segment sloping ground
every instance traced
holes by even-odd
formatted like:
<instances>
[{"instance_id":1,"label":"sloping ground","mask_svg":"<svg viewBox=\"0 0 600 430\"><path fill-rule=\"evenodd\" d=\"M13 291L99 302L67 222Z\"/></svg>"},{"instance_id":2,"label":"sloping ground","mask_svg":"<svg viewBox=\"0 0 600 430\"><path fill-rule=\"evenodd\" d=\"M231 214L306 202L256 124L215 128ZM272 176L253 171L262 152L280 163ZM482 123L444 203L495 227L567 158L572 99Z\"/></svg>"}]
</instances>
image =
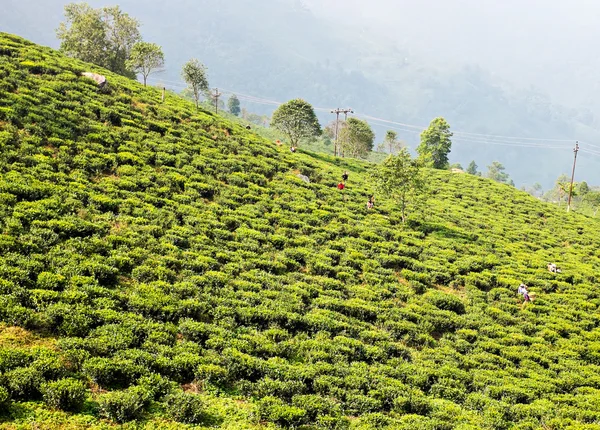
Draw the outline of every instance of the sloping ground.
<instances>
[{"instance_id":1,"label":"sloping ground","mask_svg":"<svg viewBox=\"0 0 600 430\"><path fill-rule=\"evenodd\" d=\"M170 96L163 105L158 91L107 73L109 85L102 91L79 73L95 69L13 36L0 33L0 318L6 325L22 327L27 340L0 342L0 407L5 428L111 426L104 416L106 400L122 389L138 408L125 419L136 418L147 427L180 428L179 420L227 428L312 426L322 428L490 429L595 428L600 424L600 299L598 278L600 226L595 220L562 212L510 187L472 176L436 171L428 172L431 196L422 215L414 214L404 226L392 203L378 197L375 211L366 210L368 164L313 154L292 154L210 113L196 111L190 103ZM65 378L81 379L89 390L81 413L50 411L43 401L44 383ZM200 415L183 406L174 415L167 392L195 392L204 404ZM523 306L515 291L521 281L537 294L536 303ZM345 169L350 172L349 187L342 193L334 187ZM557 275L547 272L545 264L555 260L564 271ZM308 175L312 183L304 183L296 174Z\"/></svg>"}]
</instances>

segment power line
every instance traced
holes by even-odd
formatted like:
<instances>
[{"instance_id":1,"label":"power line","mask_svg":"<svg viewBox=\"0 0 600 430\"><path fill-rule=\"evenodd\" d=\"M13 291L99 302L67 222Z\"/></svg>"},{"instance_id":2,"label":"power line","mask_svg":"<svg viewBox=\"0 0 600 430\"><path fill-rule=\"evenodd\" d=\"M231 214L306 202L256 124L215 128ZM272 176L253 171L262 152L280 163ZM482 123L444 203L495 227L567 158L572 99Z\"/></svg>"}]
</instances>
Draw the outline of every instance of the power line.
<instances>
[{"instance_id":1,"label":"power line","mask_svg":"<svg viewBox=\"0 0 600 430\"><path fill-rule=\"evenodd\" d=\"M512 147L524 147L548 149L566 149L558 145L572 142L572 140L564 139L509 136L488 134L457 131L453 131L455 141L466 143L475 143L489 145L496 145ZM415 134L422 132L427 127L418 125L402 123L359 113L357 116L370 120L376 125L384 125L392 129ZM253 103L266 105L279 106L283 102L249 95L231 90L221 89L224 93L235 94L242 100ZM161 82L169 82L178 87L187 88L182 82L179 82L149 78ZM334 112L329 109L318 107L314 107L315 110L325 112ZM598 146L582 142L585 145L600 149L600 146Z\"/></svg>"}]
</instances>

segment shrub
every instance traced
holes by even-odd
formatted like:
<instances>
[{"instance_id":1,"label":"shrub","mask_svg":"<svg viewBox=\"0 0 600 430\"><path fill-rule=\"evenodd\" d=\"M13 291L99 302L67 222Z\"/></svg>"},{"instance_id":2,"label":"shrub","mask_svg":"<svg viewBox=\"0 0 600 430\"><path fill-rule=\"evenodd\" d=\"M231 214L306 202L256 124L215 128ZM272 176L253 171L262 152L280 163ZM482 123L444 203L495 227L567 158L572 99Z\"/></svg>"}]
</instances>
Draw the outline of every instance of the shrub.
<instances>
[{"instance_id":1,"label":"shrub","mask_svg":"<svg viewBox=\"0 0 600 430\"><path fill-rule=\"evenodd\" d=\"M165 398L167 412L172 419L179 422L189 424L200 424L206 419L205 410L205 406L201 398L194 394L179 392L180 393L171 394Z\"/></svg>"},{"instance_id":2,"label":"shrub","mask_svg":"<svg viewBox=\"0 0 600 430\"><path fill-rule=\"evenodd\" d=\"M275 397L269 396L262 399L258 402L259 412L261 419L273 422L287 428L301 424L305 421L306 415L306 410L294 406L290 406L286 404L281 400Z\"/></svg>"},{"instance_id":3,"label":"shrub","mask_svg":"<svg viewBox=\"0 0 600 430\"><path fill-rule=\"evenodd\" d=\"M424 297L427 301L435 306L440 309L454 312L458 314L465 314L465 307L462 301L457 297L453 295L441 292L441 291L432 290L426 293Z\"/></svg>"},{"instance_id":4,"label":"shrub","mask_svg":"<svg viewBox=\"0 0 600 430\"><path fill-rule=\"evenodd\" d=\"M138 381L138 385L146 390L154 400L162 398L170 393L178 387L176 383L158 374L154 373L153 374L146 376L141 377Z\"/></svg>"},{"instance_id":5,"label":"shrub","mask_svg":"<svg viewBox=\"0 0 600 430\"><path fill-rule=\"evenodd\" d=\"M115 388L128 387L142 373L143 369L129 360L122 360L111 358L102 358L98 357L87 360L84 365L83 372L91 379L103 387Z\"/></svg>"},{"instance_id":6,"label":"shrub","mask_svg":"<svg viewBox=\"0 0 600 430\"><path fill-rule=\"evenodd\" d=\"M32 367L25 368L19 368L12 370L5 375L8 383L8 387L11 391L12 397L22 400L37 400L40 396L40 388L44 381L40 371Z\"/></svg>"},{"instance_id":7,"label":"shrub","mask_svg":"<svg viewBox=\"0 0 600 430\"><path fill-rule=\"evenodd\" d=\"M0 416L2 412L2 411L8 408L10 404L11 399L10 398L10 394L8 390L4 387L0 385Z\"/></svg>"},{"instance_id":8,"label":"shrub","mask_svg":"<svg viewBox=\"0 0 600 430\"><path fill-rule=\"evenodd\" d=\"M102 416L118 423L123 423L141 418L146 404L149 399L149 394L141 387L136 386L125 390L106 393L101 396L98 401L101 415Z\"/></svg>"},{"instance_id":9,"label":"shrub","mask_svg":"<svg viewBox=\"0 0 600 430\"><path fill-rule=\"evenodd\" d=\"M57 274L47 272L43 272L38 275L37 284L38 288L48 290L53 290L58 291L62 290L65 284L65 280L64 276Z\"/></svg>"},{"instance_id":10,"label":"shrub","mask_svg":"<svg viewBox=\"0 0 600 430\"><path fill-rule=\"evenodd\" d=\"M41 389L45 403L51 408L60 410L76 412L81 409L86 398L86 388L83 382L75 379L68 378L44 384Z\"/></svg>"}]
</instances>

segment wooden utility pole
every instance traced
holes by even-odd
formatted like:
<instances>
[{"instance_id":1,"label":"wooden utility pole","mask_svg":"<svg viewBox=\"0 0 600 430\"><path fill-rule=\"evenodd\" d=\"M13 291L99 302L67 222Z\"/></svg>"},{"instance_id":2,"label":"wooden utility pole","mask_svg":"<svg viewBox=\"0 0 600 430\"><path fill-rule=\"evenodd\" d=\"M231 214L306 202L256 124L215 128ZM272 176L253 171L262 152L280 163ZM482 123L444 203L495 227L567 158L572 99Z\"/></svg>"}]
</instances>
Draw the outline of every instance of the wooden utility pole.
<instances>
[{"instance_id":1,"label":"wooden utility pole","mask_svg":"<svg viewBox=\"0 0 600 430\"><path fill-rule=\"evenodd\" d=\"M212 95L213 100L214 98L215 104L215 112L217 115L218 111L218 100L219 98L222 94L218 92L218 88L215 88L214 92Z\"/></svg>"},{"instance_id":2,"label":"wooden utility pole","mask_svg":"<svg viewBox=\"0 0 600 430\"><path fill-rule=\"evenodd\" d=\"M165 98L166 87L163 87L162 92L162 101L164 104Z\"/></svg>"},{"instance_id":3,"label":"wooden utility pole","mask_svg":"<svg viewBox=\"0 0 600 430\"><path fill-rule=\"evenodd\" d=\"M339 116L342 112L345 116L345 120L347 120L347 117L348 113L354 113L352 109L342 109L338 108L333 110L330 112L336 114L335 140L334 149L334 156L338 156L341 152L340 148L338 146L339 120Z\"/></svg>"},{"instance_id":4,"label":"wooden utility pole","mask_svg":"<svg viewBox=\"0 0 600 430\"><path fill-rule=\"evenodd\" d=\"M573 190L574 181L574 177L576 165L577 155L579 150L579 146L577 141L574 150L574 161L573 165L571 182L570 187L568 203L567 212L569 212L571 207L571 203Z\"/></svg>"}]
</instances>

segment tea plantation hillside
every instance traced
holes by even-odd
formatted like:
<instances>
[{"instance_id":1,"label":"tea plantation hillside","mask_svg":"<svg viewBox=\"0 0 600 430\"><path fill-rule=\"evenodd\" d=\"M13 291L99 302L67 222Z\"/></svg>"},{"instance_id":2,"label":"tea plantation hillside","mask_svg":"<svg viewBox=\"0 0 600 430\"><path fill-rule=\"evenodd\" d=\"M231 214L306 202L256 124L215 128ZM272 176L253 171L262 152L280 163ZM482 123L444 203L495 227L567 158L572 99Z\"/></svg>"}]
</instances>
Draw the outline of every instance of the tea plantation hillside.
<instances>
[{"instance_id":1,"label":"tea plantation hillside","mask_svg":"<svg viewBox=\"0 0 600 430\"><path fill-rule=\"evenodd\" d=\"M441 171L428 171L430 197L422 214L413 213L404 225L392 203L377 197L374 211L366 210L371 164L280 148L238 126L171 95L163 104L159 92L6 34L0 37L0 428L111 428L118 422L130 428L218 427L222 428L439 429L600 429L600 250L600 225L596 220L563 212L513 188L476 177ZM80 75L86 70L106 74L109 84L100 91L94 82ZM523 281L538 298L524 306L515 291ZM348 187L341 193L335 186L344 169L350 172ZM545 269L548 262L556 262L564 272L554 275Z\"/></svg>"}]
</instances>

